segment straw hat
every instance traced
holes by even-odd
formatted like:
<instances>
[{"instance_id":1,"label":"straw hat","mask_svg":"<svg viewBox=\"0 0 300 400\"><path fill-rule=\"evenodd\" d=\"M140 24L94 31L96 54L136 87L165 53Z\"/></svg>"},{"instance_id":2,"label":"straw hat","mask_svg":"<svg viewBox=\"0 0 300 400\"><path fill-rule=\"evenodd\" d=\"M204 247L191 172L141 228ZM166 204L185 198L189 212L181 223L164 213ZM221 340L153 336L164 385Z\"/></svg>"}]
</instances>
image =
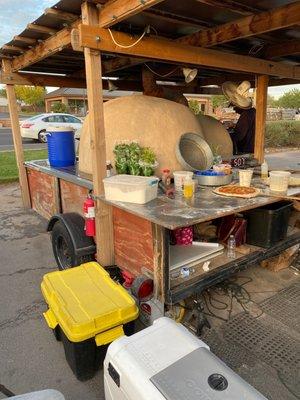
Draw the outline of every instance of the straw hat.
<instances>
[{"instance_id":1,"label":"straw hat","mask_svg":"<svg viewBox=\"0 0 300 400\"><path fill-rule=\"evenodd\" d=\"M223 83L222 88L223 93L228 100L233 104L243 109L247 109L251 108L252 104L252 103L250 96L249 90L251 87L251 85L249 81L244 81L241 83L239 85L233 82L229 81Z\"/></svg>"}]
</instances>

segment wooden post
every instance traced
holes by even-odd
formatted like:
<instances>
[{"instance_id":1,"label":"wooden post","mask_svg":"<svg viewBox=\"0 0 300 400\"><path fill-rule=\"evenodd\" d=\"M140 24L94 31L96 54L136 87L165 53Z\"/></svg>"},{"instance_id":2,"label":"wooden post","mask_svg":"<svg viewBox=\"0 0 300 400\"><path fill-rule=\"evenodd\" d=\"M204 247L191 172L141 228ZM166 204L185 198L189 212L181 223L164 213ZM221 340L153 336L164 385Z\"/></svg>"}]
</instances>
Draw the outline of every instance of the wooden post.
<instances>
[{"instance_id":1,"label":"wooden post","mask_svg":"<svg viewBox=\"0 0 300 400\"><path fill-rule=\"evenodd\" d=\"M265 75L260 75L256 77L256 112L255 135L255 144L254 153L255 159L256 157L261 164L264 159L264 154L265 132L266 121L267 105L267 96L269 76Z\"/></svg>"},{"instance_id":2,"label":"wooden post","mask_svg":"<svg viewBox=\"0 0 300 400\"><path fill-rule=\"evenodd\" d=\"M18 112L18 106L14 89L14 85L7 84L6 87L7 97L11 123L14 147L19 177L19 182L21 190L22 201L25 208L31 208L31 203L29 190L26 170L24 164L24 156L23 151L21 134L20 130ZM5 60L5 58L2 62L3 71L6 73L11 73L11 64L10 60Z\"/></svg>"},{"instance_id":3,"label":"wooden post","mask_svg":"<svg viewBox=\"0 0 300 400\"><path fill-rule=\"evenodd\" d=\"M88 48L84 48L85 63L87 90L87 94L89 110L89 124L91 135L92 166L93 176L93 185L94 195L97 196L104 194L103 181L106 176L106 150L104 124L102 81L101 58L100 51L92 50ZM113 229L112 218L112 208L99 200L96 200L96 236L97 258L98 262L105 266L114 265ZM94 4L86 2L82 6L82 19L84 24L93 25L98 25L98 10Z\"/></svg>"}]
</instances>

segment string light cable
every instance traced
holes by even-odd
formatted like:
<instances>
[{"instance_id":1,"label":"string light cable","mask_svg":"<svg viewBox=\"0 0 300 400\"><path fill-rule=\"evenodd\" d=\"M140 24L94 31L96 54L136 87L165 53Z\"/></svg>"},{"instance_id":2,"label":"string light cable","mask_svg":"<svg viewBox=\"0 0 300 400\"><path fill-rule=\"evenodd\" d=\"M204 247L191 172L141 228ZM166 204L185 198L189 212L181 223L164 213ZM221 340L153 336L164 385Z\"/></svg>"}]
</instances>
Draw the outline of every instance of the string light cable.
<instances>
[{"instance_id":1,"label":"string light cable","mask_svg":"<svg viewBox=\"0 0 300 400\"><path fill-rule=\"evenodd\" d=\"M178 65L175 69L173 69L169 72L165 74L161 74L152 69L147 63L144 63L145 66L154 74L158 76L163 78L168 76L172 74L180 68Z\"/></svg>"},{"instance_id":2,"label":"string light cable","mask_svg":"<svg viewBox=\"0 0 300 400\"><path fill-rule=\"evenodd\" d=\"M133 43L129 45L124 45L116 41L112 32L110 28L108 28L109 33L114 44L119 47L127 49L127 48L131 48L137 45L144 37L148 32L149 34L150 26L147 26L144 30L141 36Z\"/></svg>"}]
</instances>

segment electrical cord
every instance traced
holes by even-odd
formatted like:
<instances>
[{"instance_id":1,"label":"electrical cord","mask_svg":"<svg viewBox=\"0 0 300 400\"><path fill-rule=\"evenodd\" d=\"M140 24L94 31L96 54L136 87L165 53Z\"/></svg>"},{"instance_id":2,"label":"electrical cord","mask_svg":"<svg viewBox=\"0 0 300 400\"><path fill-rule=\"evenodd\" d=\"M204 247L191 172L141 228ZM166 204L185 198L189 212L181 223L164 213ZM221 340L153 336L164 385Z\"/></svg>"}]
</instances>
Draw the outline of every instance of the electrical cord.
<instances>
[{"instance_id":1,"label":"electrical cord","mask_svg":"<svg viewBox=\"0 0 300 400\"><path fill-rule=\"evenodd\" d=\"M143 64L154 74L162 78L164 78L172 74L180 68L180 67L177 66L176 68L169 72L165 74L160 74L154 70L146 63Z\"/></svg>"},{"instance_id":2,"label":"electrical cord","mask_svg":"<svg viewBox=\"0 0 300 400\"><path fill-rule=\"evenodd\" d=\"M138 44L144 37L148 31L148 26L147 26L142 34L134 43L129 45L125 45L121 44L116 41L112 32L110 29L109 27L108 29L109 33L114 44L119 47L124 48L126 49L131 48Z\"/></svg>"},{"instance_id":3,"label":"electrical cord","mask_svg":"<svg viewBox=\"0 0 300 400\"><path fill-rule=\"evenodd\" d=\"M234 301L236 301L245 312L249 313L248 305L251 303L259 305L252 300L251 293L244 286L253 281L253 279L245 276L240 277L234 277L231 279L223 282L218 285L214 288L210 288L203 292L202 296L204 300L207 311L206 315L228 322L231 318L232 314ZM222 311L227 310L228 314L227 318L222 317L213 310ZM252 318L259 318L263 313L262 309L259 314ZM226 297L229 301L223 299L221 300L216 297L219 296ZM237 281L242 279L243 280L241 283ZM268 292L276 292L274 291L265 291ZM263 292L256 292L259 293L265 293Z\"/></svg>"}]
</instances>

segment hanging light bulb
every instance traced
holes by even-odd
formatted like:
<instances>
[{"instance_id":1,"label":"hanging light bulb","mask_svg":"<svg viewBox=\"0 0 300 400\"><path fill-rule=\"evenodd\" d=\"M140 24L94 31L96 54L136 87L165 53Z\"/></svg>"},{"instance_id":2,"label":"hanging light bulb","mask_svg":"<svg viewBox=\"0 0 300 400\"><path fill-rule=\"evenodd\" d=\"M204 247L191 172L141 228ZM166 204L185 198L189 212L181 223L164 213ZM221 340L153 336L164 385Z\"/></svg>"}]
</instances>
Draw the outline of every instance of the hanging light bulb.
<instances>
[{"instance_id":1,"label":"hanging light bulb","mask_svg":"<svg viewBox=\"0 0 300 400\"><path fill-rule=\"evenodd\" d=\"M195 67L195 69L187 68L183 68L182 71L185 78L185 82L188 83L192 82L195 78L197 75L198 71Z\"/></svg>"},{"instance_id":2,"label":"hanging light bulb","mask_svg":"<svg viewBox=\"0 0 300 400\"><path fill-rule=\"evenodd\" d=\"M108 91L114 91L118 89L118 87L116 85L115 86L111 80L108 80Z\"/></svg>"}]
</instances>

